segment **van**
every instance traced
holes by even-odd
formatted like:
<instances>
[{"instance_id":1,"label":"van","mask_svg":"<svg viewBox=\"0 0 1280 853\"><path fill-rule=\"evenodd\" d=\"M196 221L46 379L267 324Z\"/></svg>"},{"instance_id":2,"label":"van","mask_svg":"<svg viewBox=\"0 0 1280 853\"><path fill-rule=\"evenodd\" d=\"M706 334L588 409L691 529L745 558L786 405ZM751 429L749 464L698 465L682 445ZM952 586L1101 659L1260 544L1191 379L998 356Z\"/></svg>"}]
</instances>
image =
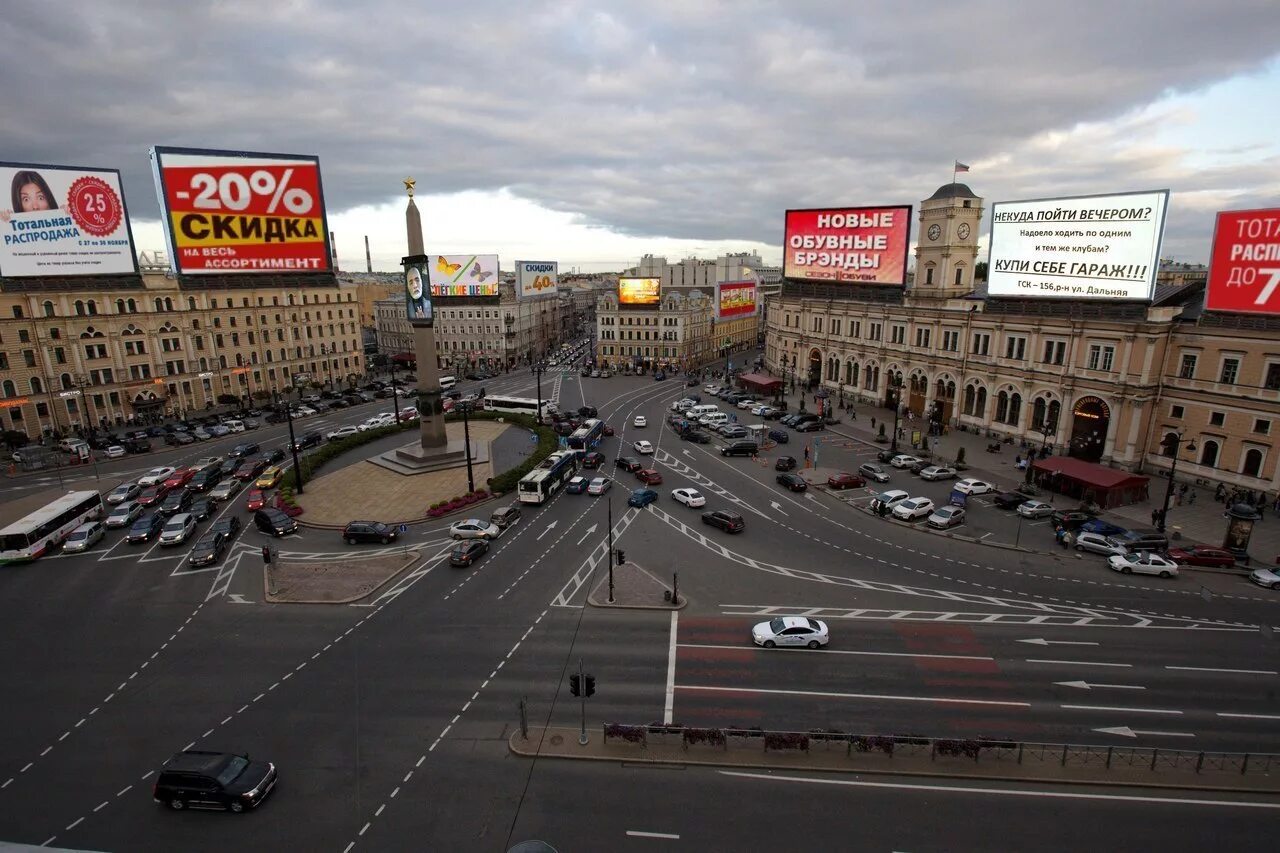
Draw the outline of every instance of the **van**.
<instances>
[{"instance_id":1,"label":"van","mask_svg":"<svg viewBox=\"0 0 1280 853\"><path fill-rule=\"evenodd\" d=\"M457 384L457 377L453 375L442 375L439 381L440 385L439 387L443 390L447 390L453 387Z\"/></svg>"},{"instance_id":2,"label":"van","mask_svg":"<svg viewBox=\"0 0 1280 853\"><path fill-rule=\"evenodd\" d=\"M685 413L688 418L694 420L699 420L702 416L718 412L718 408L714 405L708 404L702 404L690 407Z\"/></svg>"},{"instance_id":3,"label":"van","mask_svg":"<svg viewBox=\"0 0 1280 853\"><path fill-rule=\"evenodd\" d=\"M495 510L491 515L490 522L494 525L504 530L517 522L521 515L520 504L516 502Z\"/></svg>"},{"instance_id":4,"label":"van","mask_svg":"<svg viewBox=\"0 0 1280 853\"><path fill-rule=\"evenodd\" d=\"M705 426L718 426L728 422L729 416L725 413L716 411L702 416L699 420L699 423Z\"/></svg>"},{"instance_id":5,"label":"van","mask_svg":"<svg viewBox=\"0 0 1280 853\"><path fill-rule=\"evenodd\" d=\"M243 421L236 419L230 419L223 421L223 425L232 433L242 433L246 431L246 428Z\"/></svg>"}]
</instances>

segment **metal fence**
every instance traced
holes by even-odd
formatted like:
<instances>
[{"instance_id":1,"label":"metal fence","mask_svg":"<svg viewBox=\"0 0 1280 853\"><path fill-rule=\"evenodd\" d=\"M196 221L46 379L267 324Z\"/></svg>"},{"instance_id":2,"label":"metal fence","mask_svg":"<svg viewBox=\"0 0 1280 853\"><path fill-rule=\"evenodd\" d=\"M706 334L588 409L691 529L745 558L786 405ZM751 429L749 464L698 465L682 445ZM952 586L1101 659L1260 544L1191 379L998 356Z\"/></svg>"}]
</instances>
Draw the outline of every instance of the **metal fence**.
<instances>
[{"instance_id":1,"label":"metal fence","mask_svg":"<svg viewBox=\"0 0 1280 853\"><path fill-rule=\"evenodd\" d=\"M940 738L909 735L867 735L821 730L799 732L753 729L701 728L659 724L639 725L608 723L603 725L604 743L630 743L642 749L657 747L702 750L842 754L850 760L869 755L896 758L960 759L974 763L1112 770L1128 768L1157 772L1254 776L1280 771L1280 754L1260 752L1220 752L1137 747L1042 743L989 739Z\"/></svg>"}]
</instances>

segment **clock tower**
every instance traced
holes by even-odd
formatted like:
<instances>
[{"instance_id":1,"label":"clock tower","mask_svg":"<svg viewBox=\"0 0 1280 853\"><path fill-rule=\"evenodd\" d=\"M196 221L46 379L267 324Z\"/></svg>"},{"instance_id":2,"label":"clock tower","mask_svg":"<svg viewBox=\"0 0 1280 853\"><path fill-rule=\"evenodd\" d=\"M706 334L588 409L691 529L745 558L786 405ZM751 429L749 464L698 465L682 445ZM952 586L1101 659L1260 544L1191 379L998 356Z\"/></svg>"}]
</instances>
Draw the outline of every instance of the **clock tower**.
<instances>
[{"instance_id":1,"label":"clock tower","mask_svg":"<svg viewBox=\"0 0 1280 853\"><path fill-rule=\"evenodd\" d=\"M978 250L978 230L983 211L982 199L976 196L967 185L953 182L942 186L929 198L921 202L919 213L919 227L914 278L911 294L917 297L951 298L962 297L974 290L974 274Z\"/></svg>"}]
</instances>

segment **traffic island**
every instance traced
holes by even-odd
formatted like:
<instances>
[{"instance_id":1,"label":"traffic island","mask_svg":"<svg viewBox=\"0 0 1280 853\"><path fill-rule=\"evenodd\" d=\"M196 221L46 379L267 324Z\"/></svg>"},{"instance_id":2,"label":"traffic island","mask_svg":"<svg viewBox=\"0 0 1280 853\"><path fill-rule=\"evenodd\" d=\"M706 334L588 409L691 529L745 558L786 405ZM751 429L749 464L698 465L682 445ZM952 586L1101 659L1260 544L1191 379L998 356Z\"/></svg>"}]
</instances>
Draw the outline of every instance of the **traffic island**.
<instances>
[{"instance_id":1,"label":"traffic island","mask_svg":"<svg viewBox=\"0 0 1280 853\"><path fill-rule=\"evenodd\" d=\"M421 551L412 551L377 555L361 558L334 560L275 560L264 567L264 600L269 603L326 604L348 604L370 596L420 559Z\"/></svg>"},{"instance_id":2,"label":"traffic island","mask_svg":"<svg viewBox=\"0 0 1280 853\"><path fill-rule=\"evenodd\" d=\"M678 601L672 602L673 581L665 581L633 562L629 561L613 567L613 600L610 601L609 577L607 569L601 572L601 578L589 595L587 600L591 606L605 608L675 610L684 608L688 602L687 597L677 589Z\"/></svg>"}]
</instances>

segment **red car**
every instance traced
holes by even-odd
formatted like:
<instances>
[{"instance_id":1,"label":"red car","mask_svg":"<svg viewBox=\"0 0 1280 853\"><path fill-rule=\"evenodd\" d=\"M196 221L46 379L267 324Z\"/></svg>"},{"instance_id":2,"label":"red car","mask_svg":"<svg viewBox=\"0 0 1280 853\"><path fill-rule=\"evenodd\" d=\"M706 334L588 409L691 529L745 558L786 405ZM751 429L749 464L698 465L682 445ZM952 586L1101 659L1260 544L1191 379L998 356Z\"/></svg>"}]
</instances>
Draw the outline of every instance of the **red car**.
<instances>
[{"instance_id":1,"label":"red car","mask_svg":"<svg viewBox=\"0 0 1280 853\"><path fill-rule=\"evenodd\" d=\"M603 427L603 436L615 436L615 431L610 425L606 424Z\"/></svg>"},{"instance_id":2,"label":"red car","mask_svg":"<svg viewBox=\"0 0 1280 853\"><path fill-rule=\"evenodd\" d=\"M237 479L244 481L255 479L267 467L267 463L262 458L256 458L243 462L238 466L233 475Z\"/></svg>"},{"instance_id":3,"label":"red car","mask_svg":"<svg viewBox=\"0 0 1280 853\"><path fill-rule=\"evenodd\" d=\"M247 501L246 505L248 510L252 511L260 509L266 504L266 497L264 491L260 489L254 488L248 491Z\"/></svg>"},{"instance_id":4,"label":"red car","mask_svg":"<svg viewBox=\"0 0 1280 853\"><path fill-rule=\"evenodd\" d=\"M660 473L655 469L643 469L636 472L637 478L646 485L654 485L662 483L662 478Z\"/></svg>"},{"instance_id":5,"label":"red car","mask_svg":"<svg viewBox=\"0 0 1280 853\"><path fill-rule=\"evenodd\" d=\"M137 502L144 507L149 507L162 502L169 492L169 488L163 484L157 484L143 490L137 498Z\"/></svg>"},{"instance_id":6,"label":"red car","mask_svg":"<svg viewBox=\"0 0 1280 853\"><path fill-rule=\"evenodd\" d=\"M593 451L585 454L582 461L582 467L586 469L597 469L606 462L605 455L597 451Z\"/></svg>"},{"instance_id":7,"label":"red car","mask_svg":"<svg viewBox=\"0 0 1280 853\"><path fill-rule=\"evenodd\" d=\"M1221 548L1197 545L1178 548L1170 548L1167 553L1169 558L1180 565L1186 565L1216 567L1233 567L1237 564L1235 556L1228 551Z\"/></svg>"},{"instance_id":8,"label":"red car","mask_svg":"<svg viewBox=\"0 0 1280 853\"><path fill-rule=\"evenodd\" d=\"M842 489L862 487L866 485L865 479L860 475L844 472L831 475L828 479L827 484L830 488L837 489Z\"/></svg>"},{"instance_id":9,"label":"red car","mask_svg":"<svg viewBox=\"0 0 1280 853\"><path fill-rule=\"evenodd\" d=\"M179 468L172 473L163 483L164 488L171 490L183 487L194 476L198 469L192 468Z\"/></svg>"}]
</instances>

